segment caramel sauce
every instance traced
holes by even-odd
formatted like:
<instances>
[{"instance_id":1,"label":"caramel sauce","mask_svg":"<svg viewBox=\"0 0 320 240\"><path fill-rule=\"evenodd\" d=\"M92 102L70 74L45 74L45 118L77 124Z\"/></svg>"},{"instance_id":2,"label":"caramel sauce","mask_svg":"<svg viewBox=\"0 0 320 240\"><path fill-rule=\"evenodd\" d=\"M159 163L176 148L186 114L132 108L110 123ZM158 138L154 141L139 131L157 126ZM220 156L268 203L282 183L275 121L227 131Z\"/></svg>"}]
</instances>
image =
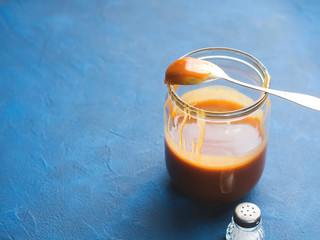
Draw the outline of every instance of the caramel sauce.
<instances>
[{"instance_id":1,"label":"caramel sauce","mask_svg":"<svg viewBox=\"0 0 320 240\"><path fill-rule=\"evenodd\" d=\"M260 153L250 158L244 163L226 167L217 167L202 165L186 159L174 151L166 141L165 144L165 150L166 164L168 171L173 183L179 188L181 192L191 199L207 205L226 204L240 199L252 190L260 178L264 169L266 153L266 149L265 146Z\"/></svg>"},{"instance_id":2,"label":"caramel sauce","mask_svg":"<svg viewBox=\"0 0 320 240\"><path fill-rule=\"evenodd\" d=\"M212 111L219 112L232 111L237 110L243 108L243 105L233 102L227 100L217 99L210 99L204 101L192 103L190 105L206 111Z\"/></svg>"},{"instance_id":3,"label":"caramel sauce","mask_svg":"<svg viewBox=\"0 0 320 240\"><path fill-rule=\"evenodd\" d=\"M178 112L172 115L171 121L176 125L170 129L169 122L165 129L165 151L166 163L169 174L174 184L188 197L204 204L223 204L238 200L251 191L261 177L265 165L266 147L266 139L261 123L263 116L258 113L249 117L231 122L228 124L216 122L205 121L201 117L197 118L185 117L188 115L173 109ZM243 103L250 100L240 95L237 97L242 101L231 101L223 99L210 99L205 97L199 101L193 101L200 96L205 96L204 92L221 92L221 95L228 95L228 91L232 96L236 96L232 89L215 87L217 88L202 89L195 93L189 94L193 99L187 95L183 96L184 100L189 100L189 104L197 108L212 111L220 112L236 110L245 107L238 102Z\"/></svg>"}]
</instances>

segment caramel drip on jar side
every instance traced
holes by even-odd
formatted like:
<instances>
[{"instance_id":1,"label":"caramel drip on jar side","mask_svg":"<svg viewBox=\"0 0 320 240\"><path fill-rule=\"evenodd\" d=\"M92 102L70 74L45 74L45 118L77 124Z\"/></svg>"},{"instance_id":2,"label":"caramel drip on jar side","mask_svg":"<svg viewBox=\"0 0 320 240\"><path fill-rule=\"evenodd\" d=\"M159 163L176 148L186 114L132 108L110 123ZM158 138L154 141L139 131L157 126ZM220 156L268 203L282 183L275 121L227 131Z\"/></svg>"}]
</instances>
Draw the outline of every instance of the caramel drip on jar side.
<instances>
[{"instance_id":1,"label":"caramel drip on jar side","mask_svg":"<svg viewBox=\"0 0 320 240\"><path fill-rule=\"evenodd\" d=\"M179 133L180 147L182 147L182 135L183 129L187 120L188 116L187 112L186 114L185 112L183 120L181 124ZM188 112L188 109L187 110Z\"/></svg>"},{"instance_id":2,"label":"caramel drip on jar side","mask_svg":"<svg viewBox=\"0 0 320 240\"><path fill-rule=\"evenodd\" d=\"M165 125L165 129L164 129L166 133L169 129L170 127L171 116L170 111L168 115L167 114L167 107L169 103L170 99L168 98L165 103L164 106L164 119L168 118L167 119L167 123L163 124Z\"/></svg>"},{"instance_id":3,"label":"caramel drip on jar side","mask_svg":"<svg viewBox=\"0 0 320 240\"><path fill-rule=\"evenodd\" d=\"M206 123L204 117L200 112L198 112L197 117L197 125L198 125L200 130L199 133L198 138L198 142L196 146L196 150L195 155L196 153L196 158L198 159L200 155L200 152L204 142L204 138Z\"/></svg>"},{"instance_id":4,"label":"caramel drip on jar side","mask_svg":"<svg viewBox=\"0 0 320 240\"><path fill-rule=\"evenodd\" d=\"M195 153L195 148L196 144L194 138L192 138L192 153Z\"/></svg>"}]
</instances>

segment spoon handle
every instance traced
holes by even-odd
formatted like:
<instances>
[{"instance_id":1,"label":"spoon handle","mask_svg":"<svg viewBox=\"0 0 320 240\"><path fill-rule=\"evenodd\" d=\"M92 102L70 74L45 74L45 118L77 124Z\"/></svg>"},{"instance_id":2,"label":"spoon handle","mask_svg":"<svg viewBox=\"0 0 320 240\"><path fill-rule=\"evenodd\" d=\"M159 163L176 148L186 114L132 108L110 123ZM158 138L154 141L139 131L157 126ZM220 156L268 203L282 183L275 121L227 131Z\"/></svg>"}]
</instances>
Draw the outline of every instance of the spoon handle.
<instances>
[{"instance_id":1,"label":"spoon handle","mask_svg":"<svg viewBox=\"0 0 320 240\"><path fill-rule=\"evenodd\" d=\"M261 91L277 96L295 103L312 109L320 111L320 98L304 94L290 92L282 91L271 89L269 89L253 85L246 83L230 78L224 78L224 79L237 84L240 85L253 89Z\"/></svg>"}]
</instances>

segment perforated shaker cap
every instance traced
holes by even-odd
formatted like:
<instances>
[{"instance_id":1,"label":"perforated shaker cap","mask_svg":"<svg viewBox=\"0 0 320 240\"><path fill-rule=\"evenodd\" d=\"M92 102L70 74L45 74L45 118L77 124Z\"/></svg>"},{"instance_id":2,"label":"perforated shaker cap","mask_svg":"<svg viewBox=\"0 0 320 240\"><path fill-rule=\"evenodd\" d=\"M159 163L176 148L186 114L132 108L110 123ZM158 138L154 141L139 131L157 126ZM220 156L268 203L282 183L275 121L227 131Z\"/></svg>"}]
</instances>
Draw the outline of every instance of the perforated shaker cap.
<instances>
[{"instance_id":1,"label":"perforated shaker cap","mask_svg":"<svg viewBox=\"0 0 320 240\"><path fill-rule=\"evenodd\" d=\"M260 223L261 219L261 212L258 206L252 203L246 202L240 204L235 208L234 215L234 222L240 226L246 228L251 228L256 226Z\"/></svg>"}]
</instances>

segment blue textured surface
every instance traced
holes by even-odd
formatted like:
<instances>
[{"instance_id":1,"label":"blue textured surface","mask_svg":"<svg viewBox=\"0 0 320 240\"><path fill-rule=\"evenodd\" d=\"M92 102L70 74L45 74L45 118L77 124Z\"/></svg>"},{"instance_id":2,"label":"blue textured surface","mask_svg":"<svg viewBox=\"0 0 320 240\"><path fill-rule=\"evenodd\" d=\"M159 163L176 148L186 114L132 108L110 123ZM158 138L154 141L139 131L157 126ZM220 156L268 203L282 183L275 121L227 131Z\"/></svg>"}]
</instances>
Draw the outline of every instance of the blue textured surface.
<instances>
[{"instance_id":1,"label":"blue textured surface","mask_svg":"<svg viewBox=\"0 0 320 240\"><path fill-rule=\"evenodd\" d=\"M273 88L320 96L320 1L236 1L200 1L191 4L181 0L165 1L63 1L1 1L0 2L0 240L52 239L223 239L235 204L221 208L201 206L186 199L172 187L165 167L163 143L163 106L166 90L163 79L166 68L170 63L187 52L203 47L224 46L238 49L251 53L264 63L271 75ZM317 239L320 235L320 124L320 113L296 105L271 96L272 116L266 169L258 185L244 200L260 205L268 239Z\"/></svg>"}]
</instances>

